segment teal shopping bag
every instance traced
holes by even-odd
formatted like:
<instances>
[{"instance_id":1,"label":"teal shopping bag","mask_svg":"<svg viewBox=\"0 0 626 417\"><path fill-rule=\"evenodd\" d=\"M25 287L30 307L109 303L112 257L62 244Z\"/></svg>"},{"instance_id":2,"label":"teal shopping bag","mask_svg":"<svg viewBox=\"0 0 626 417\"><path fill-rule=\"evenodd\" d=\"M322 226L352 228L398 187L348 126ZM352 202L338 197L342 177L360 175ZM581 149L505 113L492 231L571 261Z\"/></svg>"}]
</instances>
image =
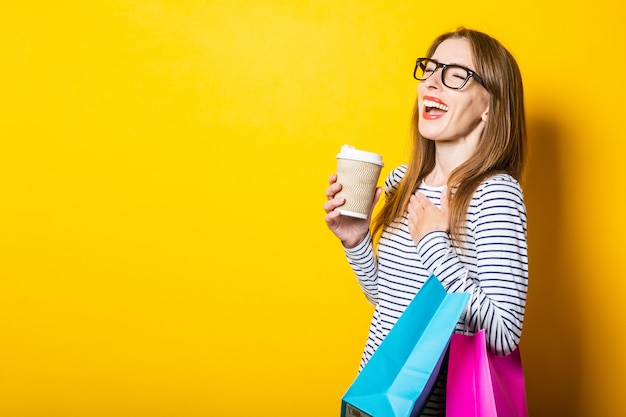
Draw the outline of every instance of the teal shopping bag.
<instances>
[{"instance_id":1,"label":"teal shopping bag","mask_svg":"<svg viewBox=\"0 0 626 417\"><path fill-rule=\"evenodd\" d=\"M417 294L356 378L342 399L341 417L413 417L419 414L425 403L436 380L452 334L469 300L469 293L454 293L448 294L435 276L432 274Z\"/></svg>"}]
</instances>

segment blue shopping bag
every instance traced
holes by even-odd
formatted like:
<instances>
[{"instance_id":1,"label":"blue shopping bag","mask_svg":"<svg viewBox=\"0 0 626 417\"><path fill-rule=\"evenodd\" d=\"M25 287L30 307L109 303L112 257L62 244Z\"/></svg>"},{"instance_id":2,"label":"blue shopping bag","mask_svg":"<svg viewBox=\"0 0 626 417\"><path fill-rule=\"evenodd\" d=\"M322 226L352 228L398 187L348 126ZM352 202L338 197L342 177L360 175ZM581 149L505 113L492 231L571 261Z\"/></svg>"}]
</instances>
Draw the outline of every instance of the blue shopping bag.
<instances>
[{"instance_id":1,"label":"blue shopping bag","mask_svg":"<svg viewBox=\"0 0 626 417\"><path fill-rule=\"evenodd\" d=\"M437 278L432 274L417 294L356 378L342 398L341 417L414 417L420 413L435 383L452 334L471 296L467 293L447 293Z\"/></svg>"}]
</instances>

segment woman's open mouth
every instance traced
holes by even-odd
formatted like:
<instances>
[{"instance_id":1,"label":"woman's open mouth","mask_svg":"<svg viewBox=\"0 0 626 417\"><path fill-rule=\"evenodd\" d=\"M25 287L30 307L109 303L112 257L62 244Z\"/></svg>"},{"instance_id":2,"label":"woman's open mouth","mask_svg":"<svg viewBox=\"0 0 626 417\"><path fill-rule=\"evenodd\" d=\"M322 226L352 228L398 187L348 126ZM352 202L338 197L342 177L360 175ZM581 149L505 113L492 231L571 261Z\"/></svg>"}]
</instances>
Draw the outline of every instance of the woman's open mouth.
<instances>
[{"instance_id":1,"label":"woman's open mouth","mask_svg":"<svg viewBox=\"0 0 626 417\"><path fill-rule=\"evenodd\" d=\"M442 101L436 98L432 97L424 97L423 102L423 117L426 119L435 119L443 116L450 108Z\"/></svg>"}]
</instances>

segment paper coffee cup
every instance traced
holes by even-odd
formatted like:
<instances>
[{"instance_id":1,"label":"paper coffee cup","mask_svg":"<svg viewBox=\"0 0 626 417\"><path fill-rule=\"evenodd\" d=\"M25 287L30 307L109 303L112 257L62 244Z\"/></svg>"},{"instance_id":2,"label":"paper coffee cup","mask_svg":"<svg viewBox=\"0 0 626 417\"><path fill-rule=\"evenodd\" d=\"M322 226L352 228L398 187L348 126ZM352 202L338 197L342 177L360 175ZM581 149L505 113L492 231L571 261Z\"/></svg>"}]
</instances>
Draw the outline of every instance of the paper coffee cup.
<instances>
[{"instance_id":1,"label":"paper coffee cup","mask_svg":"<svg viewBox=\"0 0 626 417\"><path fill-rule=\"evenodd\" d=\"M342 189L336 196L345 198L345 204L337 208L341 215L349 216L364 219L369 215L380 173L383 166L382 156L377 154L357 149L348 145L343 145L337 157L337 182L342 184Z\"/></svg>"}]
</instances>

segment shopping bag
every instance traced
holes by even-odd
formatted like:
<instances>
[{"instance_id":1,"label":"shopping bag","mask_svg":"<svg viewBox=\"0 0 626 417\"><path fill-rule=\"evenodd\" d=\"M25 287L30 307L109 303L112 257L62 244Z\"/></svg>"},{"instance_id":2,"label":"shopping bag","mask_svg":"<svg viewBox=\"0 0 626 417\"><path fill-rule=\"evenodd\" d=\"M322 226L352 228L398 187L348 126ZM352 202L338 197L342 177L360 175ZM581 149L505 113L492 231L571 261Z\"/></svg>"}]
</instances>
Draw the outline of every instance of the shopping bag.
<instances>
[{"instance_id":1,"label":"shopping bag","mask_svg":"<svg viewBox=\"0 0 626 417\"><path fill-rule=\"evenodd\" d=\"M341 417L403 417L416 416L421 411L436 380L452 334L458 321L468 302L469 294L461 293L448 294L435 276L431 275L400 317L381 344L358 375L342 398Z\"/></svg>"},{"instance_id":2,"label":"shopping bag","mask_svg":"<svg viewBox=\"0 0 626 417\"><path fill-rule=\"evenodd\" d=\"M528 417L524 376L519 348L505 356L498 356L487 349L484 329L474 335L456 334L452 335L450 346L446 393L446 417Z\"/></svg>"}]
</instances>

